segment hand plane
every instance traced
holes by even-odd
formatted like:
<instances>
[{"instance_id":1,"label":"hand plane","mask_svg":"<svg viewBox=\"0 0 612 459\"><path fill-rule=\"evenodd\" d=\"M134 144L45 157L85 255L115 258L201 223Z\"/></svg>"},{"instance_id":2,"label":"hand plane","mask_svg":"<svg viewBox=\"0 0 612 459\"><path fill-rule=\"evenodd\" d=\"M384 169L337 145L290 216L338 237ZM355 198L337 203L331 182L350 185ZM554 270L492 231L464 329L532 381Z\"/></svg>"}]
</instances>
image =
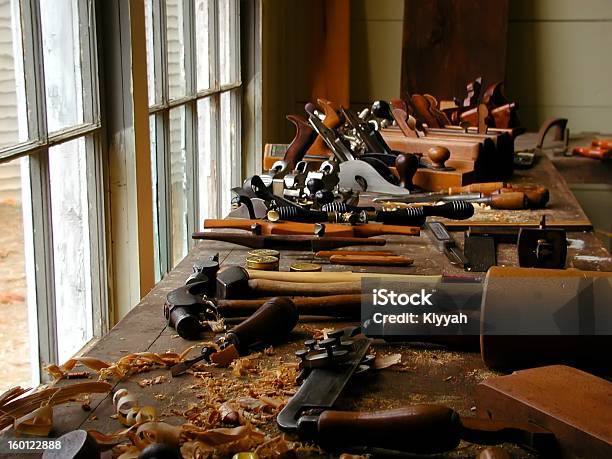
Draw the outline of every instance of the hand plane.
<instances>
[{"instance_id":1,"label":"hand plane","mask_svg":"<svg viewBox=\"0 0 612 459\"><path fill-rule=\"evenodd\" d=\"M358 328L339 330L329 333L327 338L319 341L309 340L304 343L307 348L296 352L302 370L298 378L302 383L300 388L278 415L277 422L281 429L295 432L304 440L315 441L326 449L362 452L385 452L427 454L438 453L454 449L462 439L475 443L492 444L511 442L542 452L551 452L556 444L554 436L548 431L530 423L520 423L494 422L487 419L463 418L454 410L440 405L420 405L408 406L398 409L367 413L332 410L335 401L353 376L368 370L373 358L367 354L371 340L360 334Z\"/></svg>"}]
</instances>

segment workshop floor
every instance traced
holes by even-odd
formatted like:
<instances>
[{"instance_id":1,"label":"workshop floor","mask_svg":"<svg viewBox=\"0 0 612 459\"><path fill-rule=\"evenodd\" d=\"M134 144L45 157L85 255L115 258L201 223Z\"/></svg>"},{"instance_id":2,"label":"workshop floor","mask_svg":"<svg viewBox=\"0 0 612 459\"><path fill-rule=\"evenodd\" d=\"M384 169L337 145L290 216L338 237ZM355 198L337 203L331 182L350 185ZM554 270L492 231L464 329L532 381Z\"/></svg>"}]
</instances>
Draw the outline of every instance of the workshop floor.
<instances>
[{"instance_id":1,"label":"workshop floor","mask_svg":"<svg viewBox=\"0 0 612 459\"><path fill-rule=\"evenodd\" d=\"M29 386L30 382L28 329L26 295L25 262L23 240L23 221L21 205L10 200L0 201L0 392L16 385Z\"/></svg>"}]
</instances>

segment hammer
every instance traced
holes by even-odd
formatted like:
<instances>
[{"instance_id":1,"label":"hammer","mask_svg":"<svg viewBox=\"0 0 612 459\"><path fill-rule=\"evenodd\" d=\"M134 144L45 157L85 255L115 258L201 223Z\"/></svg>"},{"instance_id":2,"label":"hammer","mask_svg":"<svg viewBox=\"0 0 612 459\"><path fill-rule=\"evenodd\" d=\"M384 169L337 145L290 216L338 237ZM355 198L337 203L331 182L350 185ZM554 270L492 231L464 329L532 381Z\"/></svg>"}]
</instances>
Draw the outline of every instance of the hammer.
<instances>
[{"instance_id":1,"label":"hammer","mask_svg":"<svg viewBox=\"0 0 612 459\"><path fill-rule=\"evenodd\" d=\"M345 282L321 283L260 279L252 279L247 270L239 266L231 266L217 273L217 285L216 290L218 299L227 299L260 296L323 296L337 294L361 294L361 281L352 279Z\"/></svg>"}]
</instances>

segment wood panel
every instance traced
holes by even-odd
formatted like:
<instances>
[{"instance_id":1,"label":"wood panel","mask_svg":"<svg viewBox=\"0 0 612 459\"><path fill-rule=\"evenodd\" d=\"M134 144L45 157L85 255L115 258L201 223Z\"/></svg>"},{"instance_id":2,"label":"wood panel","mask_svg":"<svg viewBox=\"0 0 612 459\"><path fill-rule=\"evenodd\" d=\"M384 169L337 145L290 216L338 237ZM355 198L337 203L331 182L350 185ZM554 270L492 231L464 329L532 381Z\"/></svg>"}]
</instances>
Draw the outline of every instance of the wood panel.
<instances>
[{"instance_id":1,"label":"wood panel","mask_svg":"<svg viewBox=\"0 0 612 459\"><path fill-rule=\"evenodd\" d=\"M555 21L562 20L569 20L573 21L582 20L612 20L612 3L608 0L581 0L579 3L574 0L513 0L510 4L510 21L519 20L551 20Z\"/></svg>"},{"instance_id":2,"label":"wood panel","mask_svg":"<svg viewBox=\"0 0 612 459\"><path fill-rule=\"evenodd\" d=\"M454 96L461 96L465 91L466 82L478 76L482 76L485 83L503 80L505 76L508 6L508 2L504 0L492 2L485 0L464 1L458 0L434 0L427 2L415 0L406 0L404 14L404 25L402 63L402 93L432 93L440 99L450 99Z\"/></svg>"}]
</instances>

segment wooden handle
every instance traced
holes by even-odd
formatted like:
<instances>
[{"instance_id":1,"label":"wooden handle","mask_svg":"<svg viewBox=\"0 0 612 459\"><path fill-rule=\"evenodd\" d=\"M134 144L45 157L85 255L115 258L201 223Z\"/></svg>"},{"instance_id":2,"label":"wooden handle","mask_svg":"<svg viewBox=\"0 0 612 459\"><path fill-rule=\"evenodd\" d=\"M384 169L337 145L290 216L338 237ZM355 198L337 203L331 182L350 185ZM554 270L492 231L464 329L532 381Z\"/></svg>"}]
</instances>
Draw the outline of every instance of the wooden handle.
<instances>
[{"instance_id":1,"label":"wooden handle","mask_svg":"<svg viewBox=\"0 0 612 459\"><path fill-rule=\"evenodd\" d=\"M323 446L343 446L347 445L377 447L405 452L427 454L441 452L453 449L460 443L460 426L459 417L455 411L446 407L435 405L415 405L392 410L371 412L370 413L360 412L325 411L320 415L317 423L318 439Z\"/></svg>"},{"instance_id":2,"label":"wooden handle","mask_svg":"<svg viewBox=\"0 0 612 459\"><path fill-rule=\"evenodd\" d=\"M296 133L294 138L289 145L283 158L287 165L287 168L290 172L294 170L297 163L302 160L306 152L317 138L317 134L305 118L299 115L287 115L286 118L296 127Z\"/></svg>"},{"instance_id":3,"label":"wooden handle","mask_svg":"<svg viewBox=\"0 0 612 459\"><path fill-rule=\"evenodd\" d=\"M390 235L396 234L395 235L420 236L420 227L411 226L391 225L370 223L368 224L359 225L352 227L355 237L368 237L387 234Z\"/></svg>"},{"instance_id":4,"label":"wooden handle","mask_svg":"<svg viewBox=\"0 0 612 459\"><path fill-rule=\"evenodd\" d=\"M579 155L584 157L593 159L604 160L612 157L612 147L593 147L595 148L587 147L576 147L571 151L575 155Z\"/></svg>"},{"instance_id":5,"label":"wooden handle","mask_svg":"<svg viewBox=\"0 0 612 459\"><path fill-rule=\"evenodd\" d=\"M203 227L206 229L210 229L214 228L217 229L221 228L234 229L238 229L251 230L252 225L256 224L267 223L263 221L244 219L205 219Z\"/></svg>"},{"instance_id":6,"label":"wooden handle","mask_svg":"<svg viewBox=\"0 0 612 459\"><path fill-rule=\"evenodd\" d=\"M429 100L422 95L418 94L413 94L410 101L415 117L426 123L429 128L435 128L439 127L438 120L431 114L430 104Z\"/></svg>"},{"instance_id":7,"label":"wooden handle","mask_svg":"<svg viewBox=\"0 0 612 459\"><path fill-rule=\"evenodd\" d=\"M591 143L592 147L596 148L607 149L612 149L612 138L608 139L593 139Z\"/></svg>"},{"instance_id":8,"label":"wooden handle","mask_svg":"<svg viewBox=\"0 0 612 459\"><path fill-rule=\"evenodd\" d=\"M248 283L250 291L266 296L277 295L302 296L317 296L339 294L361 294L361 282L357 281L324 283L300 282L278 281L263 279L250 279Z\"/></svg>"},{"instance_id":9,"label":"wooden handle","mask_svg":"<svg viewBox=\"0 0 612 459\"><path fill-rule=\"evenodd\" d=\"M540 186L530 186L520 187L513 188L503 188L498 191L502 194L516 192L521 192L525 194L528 203L528 207L533 209L545 207L549 200L550 196L549 190L547 188Z\"/></svg>"},{"instance_id":10,"label":"wooden handle","mask_svg":"<svg viewBox=\"0 0 612 459\"><path fill-rule=\"evenodd\" d=\"M417 133L412 129L408 125L406 121L407 117L407 112L399 108L392 108L392 114L394 119L396 123L405 137L417 137Z\"/></svg>"},{"instance_id":11,"label":"wooden handle","mask_svg":"<svg viewBox=\"0 0 612 459\"><path fill-rule=\"evenodd\" d=\"M250 279L265 279L294 282L338 282L359 281L363 278L372 277L420 282L430 282L434 284L441 281L441 276L437 275L433 276L400 274L376 273L357 273L349 271L339 272L289 272L275 271L253 270L247 270Z\"/></svg>"},{"instance_id":12,"label":"wooden handle","mask_svg":"<svg viewBox=\"0 0 612 459\"><path fill-rule=\"evenodd\" d=\"M408 266L413 264L414 260L404 256L388 256L380 257L382 256L352 255L334 255L329 258L331 264L350 265L383 266Z\"/></svg>"},{"instance_id":13,"label":"wooden handle","mask_svg":"<svg viewBox=\"0 0 612 459\"><path fill-rule=\"evenodd\" d=\"M299 315L319 315L337 317L360 318L362 295L358 294L348 294L346 295L336 295L316 297L290 297L297 309ZM264 299L253 299L249 300L218 300L217 305L219 312L225 317L238 317L251 314L262 306L268 300Z\"/></svg>"},{"instance_id":14,"label":"wooden handle","mask_svg":"<svg viewBox=\"0 0 612 459\"><path fill-rule=\"evenodd\" d=\"M381 256L390 256L394 255L394 252L386 250L374 251L370 251L366 250L362 251L352 250L334 250L332 251L319 251L314 255L318 258L328 258L334 255L358 255Z\"/></svg>"},{"instance_id":15,"label":"wooden handle","mask_svg":"<svg viewBox=\"0 0 612 459\"><path fill-rule=\"evenodd\" d=\"M400 181L400 186L409 190L414 190L413 178L419 166L419 160L416 155L408 153L403 153L398 155L397 156L395 162L396 169L399 175Z\"/></svg>"},{"instance_id":16,"label":"wooden handle","mask_svg":"<svg viewBox=\"0 0 612 459\"><path fill-rule=\"evenodd\" d=\"M528 201L525 193L519 192L509 192L504 194L492 195L490 197L490 206L495 209L506 210L511 210L528 209Z\"/></svg>"},{"instance_id":17,"label":"wooden handle","mask_svg":"<svg viewBox=\"0 0 612 459\"><path fill-rule=\"evenodd\" d=\"M231 330L228 332L238 337L240 351L257 342L272 343L279 342L291 332L297 323L298 319L298 311L293 301L286 297L276 297L268 300L249 317Z\"/></svg>"},{"instance_id":18,"label":"wooden handle","mask_svg":"<svg viewBox=\"0 0 612 459\"><path fill-rule=\"evenodd\" d=\"M435 146L427 149L427 155L432 164L432 167L440 169L445 167L445 162L449 159L451 154L449 149L443 146Z\"/></svg>"},{"instance_id":19,"label":"wooden handle","mask_svg":"<svg viewBox=\"0 0 612 459\"><path fill-rule=\"evenodd\" d=\"M455 194L477 192L486 193L497 191L504 188L504 182L483 182L481 183L474 183L469 185L457 187L448 187L448 194L450 195Z\"/></svg>"}]
</instances>

